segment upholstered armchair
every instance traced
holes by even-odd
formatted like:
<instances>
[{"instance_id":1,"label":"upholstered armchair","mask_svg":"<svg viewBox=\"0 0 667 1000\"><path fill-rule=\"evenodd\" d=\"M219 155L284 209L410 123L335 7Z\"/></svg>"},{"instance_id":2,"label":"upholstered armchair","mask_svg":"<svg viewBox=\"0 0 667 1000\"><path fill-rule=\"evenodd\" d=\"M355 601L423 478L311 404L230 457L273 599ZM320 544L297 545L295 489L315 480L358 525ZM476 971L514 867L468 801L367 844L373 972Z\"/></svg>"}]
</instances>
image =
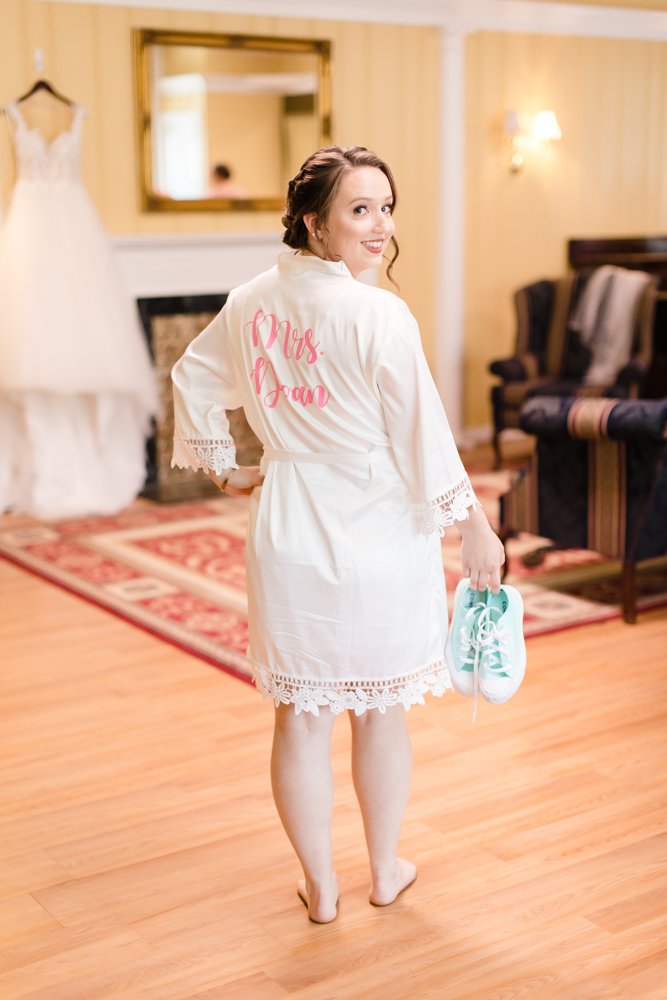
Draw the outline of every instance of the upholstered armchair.
<instances>
[{"instance_id":1,"label":"upholstered armchair","mask_svg":"<svg viewBox=\"0 0 667 1000\"><path fill-rule=\"evenodd\" d=\"M526 400L519 413L519 427L536 438L536 448L529 466L519 472L509 492L501 498L501 536L506 537L524 531L551 539L558 548L587 548L623 563L623 616L628 623L636 621L636 565L642 561L667 554L667 400L578 399L571 397L543 397Z\"/></svg>"},{"instance_id":2,"label":"upholstered armchair","mask_svg":"<svg viewBox=\"0 0 667 1000\"><path fill-rule=\"evenodd\" d=\"M519 427L519 413L524 402L530 397L572 395L601 397L634 398L642 396L642 384L650 368L658 277L652 276L638 297L632 320L630 358L614 375L596 384L589 384L586 377L591 361L591 351L582 341L581 335L573 326L573 318L583 292L593 273L589 271L574 272L555 280L541 280L521 288L515 293L516 341L514 356L490 363L490 372L500 378L500 383L492 387L491 396L494 431L493 441L497 467L501 464L500 435L504 429Z\"/></svg>"}]
</instances>

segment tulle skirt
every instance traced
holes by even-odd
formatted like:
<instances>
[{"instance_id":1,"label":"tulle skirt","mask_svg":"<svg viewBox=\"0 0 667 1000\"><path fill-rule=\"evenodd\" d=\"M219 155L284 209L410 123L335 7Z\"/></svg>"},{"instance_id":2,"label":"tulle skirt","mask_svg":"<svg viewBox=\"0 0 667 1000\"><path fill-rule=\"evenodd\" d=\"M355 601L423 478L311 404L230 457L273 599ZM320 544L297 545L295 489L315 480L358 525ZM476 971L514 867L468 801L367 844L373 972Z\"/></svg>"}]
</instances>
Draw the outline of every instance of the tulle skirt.
<instances>
[{"instance_id":1,"label":"tulle skirt","mask_svg":"<svg viewBox=\"0 0 667 1000\"><path fill-rule=\"evenodd\" d=\"M0 509L15 509L44 519L113 512L125 507L141 489L145 476L145 441L156 406L156 388L148 352L134 304L121 282L107 237L81 184L18 180L0 238Z\"/></svg>"}]
</instances>

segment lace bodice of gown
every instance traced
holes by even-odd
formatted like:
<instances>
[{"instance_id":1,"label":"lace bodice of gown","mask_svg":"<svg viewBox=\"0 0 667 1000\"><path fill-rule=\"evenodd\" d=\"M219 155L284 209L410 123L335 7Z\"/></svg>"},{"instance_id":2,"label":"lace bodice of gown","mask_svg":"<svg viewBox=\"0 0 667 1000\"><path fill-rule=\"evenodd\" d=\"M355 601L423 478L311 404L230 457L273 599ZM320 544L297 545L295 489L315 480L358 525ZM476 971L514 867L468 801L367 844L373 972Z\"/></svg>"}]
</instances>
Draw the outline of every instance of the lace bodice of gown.
<instances>
[{"instance_id":1,"label":"lace bodice of gown","mask_svg":"<svg viewBox=\"0 0 667 1000\"><path fill-rule=\"evenodd\" d=\"M39 129L28 126L16 102L6 105L6 110L14 124L13 138L16 157L18 180L54 183L78 183L80 179L80 166L81 128L84 110L81 106L75 106L72 121L69 128L59 133L49 143Z\"/></svg>"}]
</instances>

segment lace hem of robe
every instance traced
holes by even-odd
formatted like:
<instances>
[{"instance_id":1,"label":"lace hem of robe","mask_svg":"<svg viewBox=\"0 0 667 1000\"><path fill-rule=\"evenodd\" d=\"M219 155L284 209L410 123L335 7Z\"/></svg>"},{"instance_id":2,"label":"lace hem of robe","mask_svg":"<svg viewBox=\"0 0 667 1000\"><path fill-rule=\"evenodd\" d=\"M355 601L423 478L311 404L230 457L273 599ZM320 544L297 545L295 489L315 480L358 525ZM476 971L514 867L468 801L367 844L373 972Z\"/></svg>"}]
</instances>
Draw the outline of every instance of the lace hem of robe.
<instances>
[{"instance_id":1,"label":"lace hem of robe","mask_svg":"<svg viewBox=\"0 0 667 1000\"><path fill-rule=\"evenodd\" d=\"M214 440L175 438L171 467L201 469L206 472L212 471L219 476L223 470L230 468L238 468L236 461L236 450L234 441L230 438Z\"/></svg>"},{"instance_id":2,"label":"lace hem of robe","mask_svg":"<svg viewBox=\"0 0 667 1000\"><path fill-rule=\"evenodd\" d=\"M469 515L469 509L477 506L479 502L475 494L468 476L467 476L444 494L426 503L415 505L415 512L418 520L419 530L423 533L437 532L441 537L445 535L445 529L453 525L457 521L466 520Z\"/></svg>"},{"instance_id":3,"label":"lace hem of robe","mask_svg":"<svg viewBox=\"0 0 667 1000\"><path fill-rule=\"evenodd\" d=\"M413 673L395 677L374 679L312 680L290 677L252 662L255 684L265 698L272 699L277 707L281 704L293 704L297 715L306 711L318 716L320 707L327 707L336 715L348 710L353 711L358 716L374 708L383 714L388 708L399 704L408 709L414 704L424 704L424 695L428 693L439 697L452 687L449 671L443 658Z\"/></svg>"}]
</instances>

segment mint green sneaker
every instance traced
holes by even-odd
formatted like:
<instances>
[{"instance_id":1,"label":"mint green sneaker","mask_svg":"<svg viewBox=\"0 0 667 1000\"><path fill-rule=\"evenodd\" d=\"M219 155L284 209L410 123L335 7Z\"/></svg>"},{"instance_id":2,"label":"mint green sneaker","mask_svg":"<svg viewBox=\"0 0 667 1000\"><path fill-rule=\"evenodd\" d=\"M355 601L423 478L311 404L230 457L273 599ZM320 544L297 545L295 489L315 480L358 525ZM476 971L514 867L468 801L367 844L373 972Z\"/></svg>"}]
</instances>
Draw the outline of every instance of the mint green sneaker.
<instances>
[{"instance_id":1,"label":"mint green sneaker","mask_svg":"<svg viewBox=\"0 0 667 1000\"><path fill-rule=\"evenodd\" d=\"M478 616L477 623L476 640L479 658L479 686L483 696L489 703L498 704L508 701L519 688L525 675L526 661L526 649L523 631L523 601L519 592L510 585L502 585L498 594L487 591L484 610Z\"/></svg>"},{"instance_id":2,"label":"mint green sneaker","mask_svg":"<svg viewBox=\"0 0 667 1000\"><path fill-rule=\"evenodd\" d=\"M486 607L486 591L479 592L471 590L467 579L461 579L455 591L452 618L445 650L445 658L454 688L460 693L466 696L476 696L479 684L480 653L477 641L477 620Z\"/></svg>"}]
</instances>

